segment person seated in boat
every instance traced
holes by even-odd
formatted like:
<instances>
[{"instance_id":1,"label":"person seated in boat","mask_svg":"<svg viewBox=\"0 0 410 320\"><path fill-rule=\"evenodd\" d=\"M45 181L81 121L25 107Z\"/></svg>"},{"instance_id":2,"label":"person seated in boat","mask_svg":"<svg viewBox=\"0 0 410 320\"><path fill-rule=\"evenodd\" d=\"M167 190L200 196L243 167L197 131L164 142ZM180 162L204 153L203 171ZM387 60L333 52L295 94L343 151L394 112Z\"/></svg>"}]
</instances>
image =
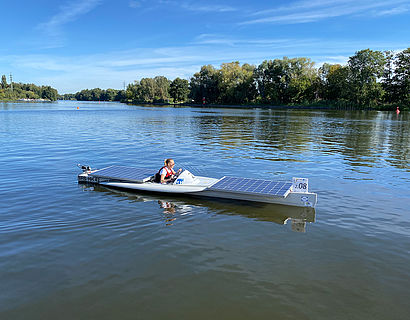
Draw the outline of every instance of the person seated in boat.
<instances>
[{"instance_id":1,"label":"person seated in boat","mask_svg":"<svg viewBox=\"0 0 410 320\"><path fill-rule=\"evenodd\" d=\"M155 180L155 181L160 183L163 184L171 182L175 180L177 173L181 173L182 169L179 169L176 173L173 168L175 164L174 160L172 159L165 159L164 164L164 166L160 169L156 175Z\"/></svg>"}]
</instances>

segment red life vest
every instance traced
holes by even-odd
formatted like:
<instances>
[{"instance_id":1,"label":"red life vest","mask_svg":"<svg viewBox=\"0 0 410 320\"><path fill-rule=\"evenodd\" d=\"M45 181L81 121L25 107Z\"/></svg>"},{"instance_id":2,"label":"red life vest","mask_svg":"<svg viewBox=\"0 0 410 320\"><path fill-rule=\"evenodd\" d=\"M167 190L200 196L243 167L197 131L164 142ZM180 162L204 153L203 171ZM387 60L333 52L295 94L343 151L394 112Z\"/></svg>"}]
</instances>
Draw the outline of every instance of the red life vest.
<instances>
[{"instance_id":1,"label":"red life vest","mask_svg":"<svg viewBox=\"0 0 410 320\"><path fill-rule=\"evenodd\" d=\"M172 170L165 166L163 167L155 174L154 179L155 182L160 183L161 177L161 172L163 168L164 170L165 168L166 172L165 178L168 178L172 176L173 174Z\"/></svg>"},{"instance_id":2,"label":"red life vest","mask_svg":"<svg viewBox=\"0 0 410 320\"><path fill-rule=\"evenodd\" d=\"M165 167L162 167L159 171L160 176L161 175L160 171L161 173L162 169L165 169L167 173L166 172L165 179L168 178L173 175L173 173L171 169L170 170L167 166L163 166Z\"/></svg>"}]
</instances>

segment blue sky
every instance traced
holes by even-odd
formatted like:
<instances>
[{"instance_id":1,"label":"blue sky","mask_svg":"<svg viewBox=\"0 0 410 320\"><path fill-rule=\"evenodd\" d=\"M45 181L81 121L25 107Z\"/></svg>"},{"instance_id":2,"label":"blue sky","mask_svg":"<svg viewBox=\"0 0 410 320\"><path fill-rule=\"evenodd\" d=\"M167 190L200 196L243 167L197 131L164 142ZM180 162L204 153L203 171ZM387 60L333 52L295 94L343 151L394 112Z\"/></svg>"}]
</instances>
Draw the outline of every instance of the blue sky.
<instances>
[{"instance_id":1,"label":"blue sky","mask_svg":"<svg viewBox=\"0 0 410 320\"><path fill-rule=\"evenodd\" d=\"M202 65L211 64L217 67L224 62L239 61L243 63L258 64L267 59L290 57L309 57L319 66L324 62L344 64L356 51L368 48L376 50L402 50L410 46L410 0L291 0L287 1L231 0L186 1L148 0L63 0L59 1L43 0L18 0L12 1L0 0L0 17L2 24L0 51L0 74L13 74L13 81L53 86L61 93L71 93L87 88L121 88L126 84L142 78L163 75L172 80L176 77L189 79Z\"/></svg>"}]
</instances>

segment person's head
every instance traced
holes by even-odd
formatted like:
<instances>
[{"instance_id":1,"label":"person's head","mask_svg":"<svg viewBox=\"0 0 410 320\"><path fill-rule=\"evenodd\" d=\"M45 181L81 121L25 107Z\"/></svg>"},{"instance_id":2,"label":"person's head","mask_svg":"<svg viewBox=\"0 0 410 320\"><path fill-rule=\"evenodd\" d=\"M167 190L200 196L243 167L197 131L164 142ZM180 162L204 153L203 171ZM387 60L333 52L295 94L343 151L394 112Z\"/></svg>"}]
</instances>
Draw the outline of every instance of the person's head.
<instances>
[{"instance_id":1,"label":"person's head","mask_svg":"<svg viewBox=\"0 0 410 320\"><path fill-rule=\"evenodd\" d=\"M174 165L175 164L173 159L166 159L165 161L165 165L170 168L172 168Z\"/></svg>"}]
</instances>

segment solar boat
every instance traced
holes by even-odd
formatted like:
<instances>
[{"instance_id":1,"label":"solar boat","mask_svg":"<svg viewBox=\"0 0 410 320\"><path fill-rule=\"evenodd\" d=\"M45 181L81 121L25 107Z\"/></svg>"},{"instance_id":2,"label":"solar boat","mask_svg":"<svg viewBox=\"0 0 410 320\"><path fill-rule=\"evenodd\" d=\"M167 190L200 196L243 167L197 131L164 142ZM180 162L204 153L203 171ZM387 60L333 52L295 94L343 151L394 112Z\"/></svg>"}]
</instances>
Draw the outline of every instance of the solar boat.
<instances>
[{"instance_id":1,"label":"solar boat","mask_svg":"<svg viewBox=\"0 0 410 320\"><path fill-rule=\"evenodd\" d=\"M292 181L277 181L271 180L224 176L220 179L207 177L196 176L187 170L183 170L171 183L163 184L154 182L154 170L150 169L115 165L104 168L93 170L88 166L80 166L83 172L78 175L78 182L96 184L108 187L148 192L182 194L205 197L271 203L302 207L315 207L317 200L317 194L308 191L308 178L293 178Z\"/></svg>"}]
</instances>

